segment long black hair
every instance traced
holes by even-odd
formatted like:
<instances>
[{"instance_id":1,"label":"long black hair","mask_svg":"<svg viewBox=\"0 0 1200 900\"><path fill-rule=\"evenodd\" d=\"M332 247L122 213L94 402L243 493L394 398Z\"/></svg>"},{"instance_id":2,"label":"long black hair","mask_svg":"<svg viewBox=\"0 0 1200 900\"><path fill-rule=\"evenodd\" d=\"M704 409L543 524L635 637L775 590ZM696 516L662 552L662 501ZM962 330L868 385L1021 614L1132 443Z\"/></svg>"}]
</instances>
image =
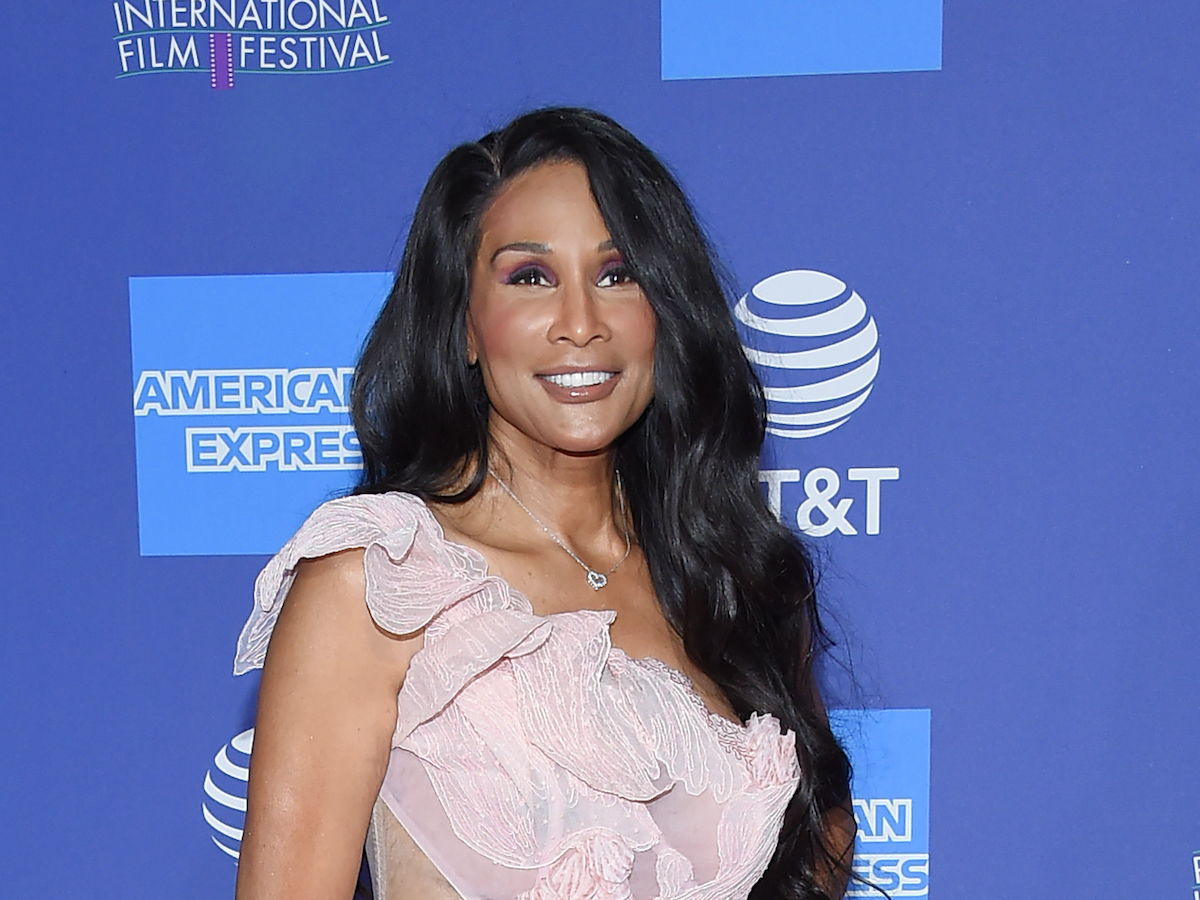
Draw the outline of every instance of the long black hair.
<instances>
[{"instance_id":1,"label":"long black hair","mask_svg":"<svg viewBox=\"0 0 1200 900\"><path fill-rule=\"evenodd\" d=\"M752 898L815 900L850 873L826 837L827 813L849 805L849 761L828 726L815 682L814 662L830 643L819 617L813 561L800 540L771 515L758 484L759 459L766 430L763 390L742 351L711 249L680 186L657 157L630 133L605 115L573 107L531 111L480 140L454 148L435 168L419 201L393 289L364 347L353 386L352 417L365 459L359 493L399 490L433 501L460 502L475 496L487 474L489 403L479 369L468 364L465 318L483 211L504 183L540 163L572 159L585 166L593 196L616 246L657 314L654 397L644 415L619 439L616 456L635 530L665 616L682 638L688 657L720 687L743 721L753 712L770 713L795 734L801 781L786 814L777 850Z\"/></svg>"}]
</instances>

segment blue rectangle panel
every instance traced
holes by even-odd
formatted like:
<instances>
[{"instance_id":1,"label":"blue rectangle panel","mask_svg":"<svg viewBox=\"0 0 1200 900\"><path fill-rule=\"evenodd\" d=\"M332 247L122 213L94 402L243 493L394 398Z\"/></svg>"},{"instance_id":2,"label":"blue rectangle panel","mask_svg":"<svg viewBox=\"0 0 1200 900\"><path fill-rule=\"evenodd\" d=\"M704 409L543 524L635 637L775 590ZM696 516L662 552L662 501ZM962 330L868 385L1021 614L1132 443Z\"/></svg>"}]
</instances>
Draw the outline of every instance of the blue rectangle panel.
<instances>
[{"instance_id":1,"label":"blue rectangle panel","mask_svg":"<svg viewBox=\"0 0 1200 900\"><path fill-rule=\"evenodd\" d=\"M663 80L821 74L939 70L942 63L942 0L718 0L661 0L661 72Z\"/></svg>"},{"instance_id":2,"label":"blue rectangle panel","mask_svg":"<svg viewBox=\"0 0 1200 900\"><path fill-rule=\"evenodd\" d=\"M858 830L853 866L858 878L849 884L846 897L879 898L928 898L929 883L930 709L888 709L858 710L836 709L829 712L830 724L845 748L853 767L852 804Z\"/></svg>"},{"instance_id":3,"label":"blue rectangle panel","mask_svg":"<svg viewBox=\"0 0 1200 900\"><path fill-rule=\"evenodd\" d=\"M275 553L318 503L351 487L361 470L361 455L347 415L349 382L361 344L391 284L387 272L260 275L130 278L130 299L140 547L142 555L223 555Z\"/></svg>"}]
</instances>

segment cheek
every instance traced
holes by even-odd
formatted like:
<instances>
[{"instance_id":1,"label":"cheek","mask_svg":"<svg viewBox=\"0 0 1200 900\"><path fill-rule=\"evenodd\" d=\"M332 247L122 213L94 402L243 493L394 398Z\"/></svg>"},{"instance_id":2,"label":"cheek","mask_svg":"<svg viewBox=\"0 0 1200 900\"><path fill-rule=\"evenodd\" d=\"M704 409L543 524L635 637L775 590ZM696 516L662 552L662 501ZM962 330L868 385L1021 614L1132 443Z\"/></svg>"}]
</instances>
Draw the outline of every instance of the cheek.
<instances>
[{"instance_id":1,"label":"cheek","mask_svg":"<svg viewBox=\"0 0 1200 900\"><path fill-rule=\"evenodd\" d=\"M531 344L537 334L536 324L517 314L515 310L506 310L490 305L472 317L471 331L474 344L483 364L492 369L494 375L501 374L493 367L529 359Z\"/></svg>"},{"instance_id":2,"label":"cheek","mask_svg":"<svg viewBox=\"0 0 1200 900\"><path fill-rule=\"evenodd\" d=\"M627 324L627 333L629 337L629 346L633 354L641 358L649 364L653 364L656 337L657 317L647 302L645 305L635 310L631 310L630 318Z\"/></svg>"}]
</instances>

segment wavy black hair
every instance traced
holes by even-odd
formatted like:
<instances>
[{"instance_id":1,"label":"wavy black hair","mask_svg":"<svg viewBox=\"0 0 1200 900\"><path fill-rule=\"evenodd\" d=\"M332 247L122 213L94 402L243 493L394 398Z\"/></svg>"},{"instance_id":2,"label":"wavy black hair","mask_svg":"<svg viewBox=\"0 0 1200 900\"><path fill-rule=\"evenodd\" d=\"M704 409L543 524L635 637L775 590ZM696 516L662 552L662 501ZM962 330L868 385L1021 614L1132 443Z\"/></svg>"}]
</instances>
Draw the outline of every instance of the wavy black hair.
<instances>
[{"instance_id":1,"label":"wavy black hair","mask_svg":"<svg viewBox=\"0 0 1200 900\"><path fill-rule=\"evenodd\" d=\"M770 713L794 733L802 780L787 810L777 850L751 896L757 900L824 900L840 893L849 874L844 851L827 838L830 812L849 808L849 762L828 724L816 685L815 662L831 644L818 613L814 565L802 542L770 513L757 480L765 429L764 391L742 351L709 243L678 183L649 149L612 119L588 109L552 108L527 113L479 140L456 147L436 166L419 200L393 288L365 344L353 385L351 412L365 461L358 493L403 490L430 501L463 502L477 493L487 473L489 403L479 368L468 365L465 317L483 213L501 185L543 162L574 160L585 166L593 196L614 243L657 314L654 398L641 418L619 440L615 453L634 527L665 616L681 637L689 658L719 686L743 721L753 712Z\"/></svg>"}]
</instances>

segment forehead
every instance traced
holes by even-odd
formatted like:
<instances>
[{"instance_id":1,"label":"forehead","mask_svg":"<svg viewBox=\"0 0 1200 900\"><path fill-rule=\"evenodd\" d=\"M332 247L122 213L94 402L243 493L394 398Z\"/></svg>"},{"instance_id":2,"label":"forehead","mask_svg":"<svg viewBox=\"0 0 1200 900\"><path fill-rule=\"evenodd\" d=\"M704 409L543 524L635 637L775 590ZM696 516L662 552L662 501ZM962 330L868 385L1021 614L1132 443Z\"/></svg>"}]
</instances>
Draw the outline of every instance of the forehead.
<instances>
[{"instance_id":1,"label":"forehead","mask_svg":"<svg viewBox=\"0 0 1200 900\"><path fill-rule=\"evenodd\" d=\"M556 161L542 164L517 175L501 189L481 218L481 248L518 240L539 242L553 246L576 237L595 244L608 239L608 232L591 192L585 167L576 161Z\"/></svg>"}]
</instances>

